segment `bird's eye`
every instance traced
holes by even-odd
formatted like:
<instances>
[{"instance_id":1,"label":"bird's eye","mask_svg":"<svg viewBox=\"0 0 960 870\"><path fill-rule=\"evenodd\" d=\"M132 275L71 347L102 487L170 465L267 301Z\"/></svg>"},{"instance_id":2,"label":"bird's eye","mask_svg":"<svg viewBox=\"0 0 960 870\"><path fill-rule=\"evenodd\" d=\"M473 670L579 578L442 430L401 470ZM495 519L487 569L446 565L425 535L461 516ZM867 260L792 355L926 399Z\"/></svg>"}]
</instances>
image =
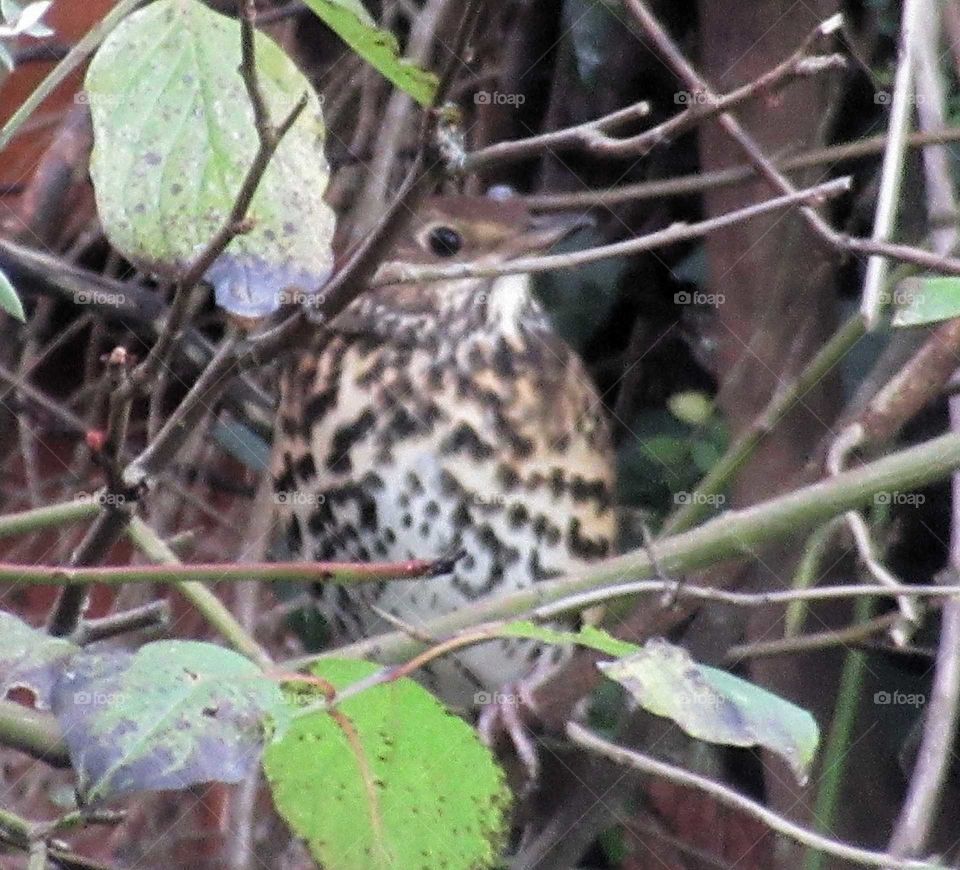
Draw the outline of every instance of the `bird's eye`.
<instances>
[{"instance_id":1,"label":"bird's eye","mask_svg":"<svg viewBox=\"0 0 960 870\"><path fill-rule=\"evenodd\" d=\"M430 230L427 241L431 250L438 257L450 257L455 255L462 249L463 239L460 233L448 226L438 226Z\"/></svg>"}]
</instances>

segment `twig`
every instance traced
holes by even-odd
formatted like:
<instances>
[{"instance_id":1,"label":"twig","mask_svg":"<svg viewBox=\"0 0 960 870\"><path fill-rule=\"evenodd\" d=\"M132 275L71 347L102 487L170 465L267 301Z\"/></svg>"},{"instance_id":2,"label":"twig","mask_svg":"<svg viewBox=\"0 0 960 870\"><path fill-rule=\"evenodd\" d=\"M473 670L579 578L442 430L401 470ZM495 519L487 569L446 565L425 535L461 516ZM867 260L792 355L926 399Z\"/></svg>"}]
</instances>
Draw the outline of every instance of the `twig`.
<instances>
[{"instance_id":1,"label":"twig","mask_svg":"<svg viewBox=\"0 0 960 870\"><path fill-rule=\"evenodd\" d=\"M898 856L916 855L924 849L940 810L945 782L951 765L960 712L960 599L954 597L946 600L943 608L930 699L925 712L922 735L909 786L889 843L889 851ZM915 16L909 37L916 45L918 96L922 96L921 124L938 126L943 123L945 112L944 89L940 80L940 13L919 12L920 4L912 1L905 6L904 19L911 13ZM949 163L932 159L924 162L928 191L928 220L938 206L956 207ZM951 579L960 576L960 474L955 472L952 479L950 555ZM951 250L956 244L958 235L955 227L936 234L934 244L939 250ZM960 397L952 396L948 402L951 431L960 431Z\"/></svg>"},{"instance_id":2,"label":"twig","mask_svg":"<svg viewBox=\"0 0 960 870\"><path fill-rule=\"evenodd\" d=\"M564 211L625 202L693 195L712 189L735 185L756 178L758 169L751 164L744 164L725 169L690 174L623 185L611 188L563 193L546 193L523 196L523 200L533 211ZM793 171L828 165L833 166L882 153L886 145L886 134L810 150L794 156L774 159L775 166L782 171ZM960 128L943 128L927 132L916 132L908 136L906 144L909 149L960 141Z\"/></svg>"},{"instance_id":3,"label":"twig","mask_svg":"<svg viewBox=\"0 0 960 870\"><path fill-rule=\"evenodd\" d=\"M850 189L850 178L844 177L762 202L693 224L678 223L664 229L642 236L577 252L514 259L506 262L478 262L456 263L444 266L422 266L388 261L377 275L374 282L377 286L402 283L417 283L465 278L489 278L512 274L539 272L573 267L609 258L629 255L703 236L729 225L793 205L821 200L840 194Z\"/></svg>"},{"instance_id":4,"label":"twig","mask_svg":"<svg viewBox=\"0 0 960 870\"><path fill-rule=\"evenodd\" d=\"M40 585L81 586L97 583L112 585L120 584L186 581L210 582L256 580L266 582L278 582L362 584L390 580L411 580L436 575L438 569L449 565L449 559L434 560L414 560L378 563L324 562L307 562L301 561L249 563L228 562L222 563L193 563L168 562L159 565L87 566L70 567L35 564L29 565L0 562L0 582L14 582L25 585Z\"/></svg>"},{"instance_id":5,"label":"twig","mask_svg":"<svg viewBox=\"0 0 960 870\"><path fill-rule=\"evenodd\" d=\"M65 744L57 721L53 715L32 709L8 700L0 699L0 744L17 749L58 768L66 768L70 766L69 751Z\"/></svg>"},{"instance_id":6,"label":"twig","mask_svg":"<svg viewBox=\"0 0 960 870\"><path fill-rule=\"evenodd\" d=\"M895 858L888 854L859 848L821 835L797 824L722 784L703 776L604 740L575 722L568 722L567 736L576 744L612 760L617 763L685 787L695 788L711 796L721 803L757 818L773 830L802 844L837 858L865 866L900 868L914 870L947 870L946 865L917 860Z\"/></svg>"},{"instance_id":7,"label":"twig","mask_svg":"<svg viewBox=\"0 0 960 870\"><path fill-rule=\"evenodd\" d=\"M769 641L759 641L731 646L724 655L724 663L728 666L735 665L744 659L797 654L832 648L838 646L849 646L869 638L894 626L900 618L898 613L892 612L882 616L838 630L806 634Z\"/></svg>"},{"instance_id":8,"label":"twig","mask_svg":"<svg viewBox=\"0 0 960 870\"><path fill-rule=\"evenodd\" d=\"M170 623L170 607L166 601L156 601L123 612L100 618L83 621L69 639L74 643L81 646L118 636L127 633L146 629L161 630Z\"/></svg>"},{"instance_id":9,"label":"twig","mask_svg":"<svg viewBox=\"0 0 960 870\"><path fill-rule=\"evenodd\" d=\"M921 16L935 14L923 0L906 0L902 14L898 64L894 81L888 137L881 172L881 178L871 238L877 242L888 242L894 234L904 168L905 142L911 122L914 90L913 83L915 68L914 58ZM868 259L861 302L861 313L870 332L879 324L883 303L882 293L885 287L888 263L885 259L875 256Z\"/></svg>"},{"instance_id":10,"label":"twig","mask_svg":"<svg viewBox=\"0 0 960 870\"><path fill-rule=\"evenodd\" d=\"M204 618L213 627L239 652L246 656L263 668L272 667L272 660L269 655L244 628L215 594L202 583L197 581L182 581L174 584L176 588ZM137 518L133 518L126 532L134 545L152 561L167 566L180 565L179 560L162 539L148 526Z\"/></svg>"},{"instance_id":11,"label":"twig","mask_svg":"<svg viewBox=\"0 0 960 870\"><path fill-rule=\"evenodd\" d=\"M874 544L868 526L859 511L852 510L845 513L844 519L850 532L862 563L876 580L892 589L905 589L905 585L885 567L876 556ZM827 472L835 476L841 472L847 457L862 441L862 429L856 424L843 430L835 439L827 459ZM895 626L891 633L891 637L897 647L906 643L912 630L920 623L920 612L913 600L907 596L902 596L897 599L898 607L903 617L903 622Z\"/></svg>"},{"instance_id":12,"label":"twig","mask_svg":"<svg viewBox=\"0 0 960 870\"><path fill-rule=\"evenodd\" d=\"M674 138L713 115L733 108L760 95L774 93L794 79L844 67L845 60L842 55L811 56L810 51L814 43L825 35L822 27L817 27L787 59L749 83L711 101L699 101L700 92L685 95L692 104L683 111L650 129L631 137L620 139L609 135L615 128L649 115L649 106L644 100L599 118L570 127L519 140L496 143L466 155L465 172L480 172L498 164L541 155L546 150L582 149L596 155L608 157L623 157L643 155L653 148Z\"/></svg>"}]
</instances>

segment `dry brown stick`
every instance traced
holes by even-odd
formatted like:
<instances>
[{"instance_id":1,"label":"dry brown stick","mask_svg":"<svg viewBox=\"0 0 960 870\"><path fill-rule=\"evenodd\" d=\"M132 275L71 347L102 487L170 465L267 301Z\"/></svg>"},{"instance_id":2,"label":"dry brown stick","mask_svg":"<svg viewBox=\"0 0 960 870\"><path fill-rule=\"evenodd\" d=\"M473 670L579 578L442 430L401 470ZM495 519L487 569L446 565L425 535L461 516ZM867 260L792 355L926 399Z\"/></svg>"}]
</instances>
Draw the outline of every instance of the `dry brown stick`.
<instances>
[{"instance_id":1,"label":"dry brown stick","mask_svg":"<svg viewBox=\"0 0 960 870\"><path fill-rule=\"evenodd\" d=\"M830 31L821 24L809 35L790 57L747 84L707 102L699 102L699 92L687 94L690 106L680 113L637 135L621 139L609 135L614 129L649 114L648 103L642 101L599 118L570 127L519 140L503 142L488 146L466 156L465 172L479 172L498 164L541 155L545 150L582 149L596 155L608 157L623 157L640 155L690 129L705 119L755 98L760 94L775 92L797 78L813 75L827 70L843 68L845 60L841 55L811 56L810 51L815 42Z\"/></svg>"},{"instance_id":2,"label":"dry brown stick","mask_svg":"<svg viewBox=\"0 0 960 870\"><path fill-rule=\"evenodd\" d=\"M960 259L941 256L909 246L852 236L835 230L812 207L804 206L799 211L816 235L830 248L840 253L853 253L884 256L947 274L960 275ZM689 90L702 93L705 101L713 105L719 99L703 78L691 65L642 0L623 0L656 51ZM779 194L796 193L795 187L764 153L755 140L730 113L722 112L716 116L719 124L742 149L750 162Z\"/></svg>"},{"instance_id":3,"label":"dry brown stick","mask_svg":"<svg viewBox=\"0 0 960 870\"><path fill-rule=\"evenodd\" d=\"M729 168L623 185L612 188L564 193L547 193L524 196L523 199L530 208L539 211L560 211L677 196L687 196L713 189L738 184L758 177L756 167L750 163ZM888 137L882 134L863 139L806 151L791 157L775 158L773 162L782 171L793 171L853 161L882 153ZM907 139L907 147L914 148L960 141L960 127L914 132Z\"/></svg>"}]
</instances>

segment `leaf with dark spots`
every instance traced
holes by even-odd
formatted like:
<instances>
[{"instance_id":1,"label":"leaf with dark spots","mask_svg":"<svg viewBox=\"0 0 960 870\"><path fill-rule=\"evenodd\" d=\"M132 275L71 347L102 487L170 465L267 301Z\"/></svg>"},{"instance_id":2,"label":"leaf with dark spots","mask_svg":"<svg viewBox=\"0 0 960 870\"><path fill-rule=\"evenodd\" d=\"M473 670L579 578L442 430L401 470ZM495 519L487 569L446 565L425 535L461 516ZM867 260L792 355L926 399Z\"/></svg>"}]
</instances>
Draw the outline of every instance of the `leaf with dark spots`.
<instances>
[{"instance_id":1,"label":"leaf with dark spots","mask_svg":"<svg viewBox=\"0 0 960 870\"><path fill-rule=\"evenodd\" d=\"M259 146L250 99L240 73L240 29L237 21L213 11L197 0L158 0L121 21L91 61L85 82L95 132L90 168L100 218L108 238L126 257L157 273L177 279L226 222ZM323 151L324 130L318 97L288 56L265 33L256 33L257 76L273 122L279 124L305 94L308 104L275 151L247 212L244 233L235 238L204 276L214 285L218 305L239 316L253 318L267 315L285 303L320 303L317 289L331 273L334 215L323 199L328 173Z\"/></svg>"},{"instance_id":2,"label":"leaf with dark spots","mask_svg":"<svg viewBox=\"0 0 960 870\"><path fill-rule=\"evenodd\" d=\"M209 781L240 782L256 766L269 723L282 730L289 709L280 688L245 657L211 644L188 641L161 641L147 644L135 653L119 650L78 654L70 660L52 689L52 707L63 732L78 779L78 791L86 803L133 791L178 789Z\"/></svg>"},{"instance_id":3,"label":"leaf with dark spots","mask_svg":"<svg viewBox=\"0 0 960 870\"><path fill-rule=\"evenodd\" d=\"M318 863L328 870L352 870L360 866L374 870L427 866L461 870L496 867L506 831L506 810L509 799L502 774L491 755L464 721L448 713L432 695L411 680L402 679L369 688L338 704L338 719L323 711L296 718L283 738L266 749L264 765L278 811L306 842ZM314 666L314 674L341 689L375 673L379 667L362 661L326 659Z\"/></svg>"}]
</instances>

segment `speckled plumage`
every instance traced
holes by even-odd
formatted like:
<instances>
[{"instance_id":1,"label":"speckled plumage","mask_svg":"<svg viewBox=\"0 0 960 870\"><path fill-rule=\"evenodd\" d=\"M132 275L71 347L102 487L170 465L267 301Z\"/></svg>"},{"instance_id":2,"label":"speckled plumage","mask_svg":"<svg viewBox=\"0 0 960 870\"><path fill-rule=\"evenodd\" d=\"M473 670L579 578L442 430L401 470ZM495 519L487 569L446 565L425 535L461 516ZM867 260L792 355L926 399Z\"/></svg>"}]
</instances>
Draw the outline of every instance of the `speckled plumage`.
<instances>
[{"instance_id":1,"label":"speckled plumage","mask_svg":"<svg viewBox=\"0 0 960 870\"><path fill-rule=\"evenodd\" d=\"M393 560L437 557L462 548L465 552L452 574L428 579L352 587L324 586L320 605L340 641L369 636L392 628L368 606L370 602L416 628L475 599L564 574L609 553L614 533L612 452L600 402L579 359L553 332L524 275L491 280L462 280L419 286L387 286L365 294L285 374L274 464L275 491L296 494L282 499L283 529L293 552L310 559ZM485 255L503 259L523 250L525 213L512 205L458 200L431 203L416 224L410 243L398 249L396 258L421 262L442 261L427 242L436 226L454 227L464 241L457 260ZM525 642L491 642L433 664L424 681L453 706L471 707L475 694L523 679L546 664L541 649ZM555 648L547 656L551 666L560 659Z\"/></svg>"}]
</instances>

